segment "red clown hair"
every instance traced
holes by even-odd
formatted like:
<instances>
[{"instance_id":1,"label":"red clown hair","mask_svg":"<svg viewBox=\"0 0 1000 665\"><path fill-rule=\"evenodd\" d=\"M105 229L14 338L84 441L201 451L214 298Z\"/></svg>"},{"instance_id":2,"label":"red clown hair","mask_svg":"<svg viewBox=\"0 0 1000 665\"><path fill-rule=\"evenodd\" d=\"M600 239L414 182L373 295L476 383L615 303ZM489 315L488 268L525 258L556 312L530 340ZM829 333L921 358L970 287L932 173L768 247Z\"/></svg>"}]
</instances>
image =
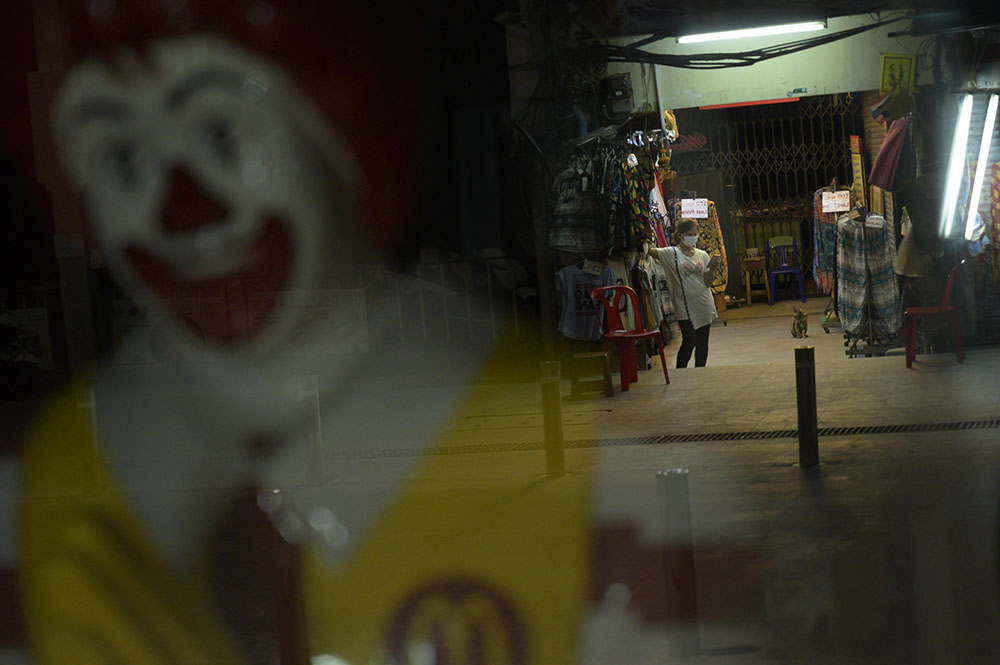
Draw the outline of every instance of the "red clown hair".
<instances>
[{"instance_id":1,"label":"red clown hair","mask_svg":"<svg viewBox=\"0 0 1000 665\"><path fill-rule=\"evenodd\" d=\"M122 47L131 47L141 55L149 44L167 37L195 33L212 34L226 38L281 65L354 150L362 171L362 199L370 233L383 249L393 251L407 238L417 217L418 187L413 165L418 162L425 117L423 110L429 69L424 25L411 4L401 0L380 4L377 14L364 3L299 1L227 0L74 0L68 14L72 59L95 55L109 56Z\"/></svg>"}]
</instances>

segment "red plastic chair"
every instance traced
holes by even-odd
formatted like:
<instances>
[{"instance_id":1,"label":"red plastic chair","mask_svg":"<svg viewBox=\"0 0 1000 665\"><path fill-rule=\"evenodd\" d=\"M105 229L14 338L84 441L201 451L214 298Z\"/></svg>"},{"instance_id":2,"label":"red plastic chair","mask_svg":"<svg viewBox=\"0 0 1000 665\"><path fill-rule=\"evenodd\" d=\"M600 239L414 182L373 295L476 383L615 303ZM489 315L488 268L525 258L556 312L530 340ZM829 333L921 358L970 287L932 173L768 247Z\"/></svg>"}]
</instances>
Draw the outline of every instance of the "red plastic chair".
<instances>
[{"instance_id":1,"label":"red plastic chair","mask_svg":"<svg viewBox=\"0 0 1000 665\"><path fill-rule=\"evenodd\" d=\"M923 317L946 316L950 317L957 359L959 363L963 363L965 359L962 331L954 296L955 285L961 272L964 259L953 268L948 277L939 305L931 307L909 307L904 312L904 335L906 354L906 367L911 368L916 356L916 320Z\"/></svg>"},{"instance_id":2,"label":"red plastic chair","mask_svg":"<svg viewBox=\"0 0 1000 665\"><path fill-rule=\"evenodd\" d=\"M614 342L618 345L621 365L620 374L622 391L628 391L630 382L638 381L636 353L637 340L650 339L656 340L666 383L669 384L669 376L663 352L663 342L660 330L646 331L641 319L637 295L633 289L624 285L615 285L595 288L590 291L590 295L599 316L602 308L606 316L607 328L604 332L604 351L609 353L610 343ZM626 330L621 318L621 300L627 295L630 299L636 321L636 329ZM614 292L613 302L608 302L607 292Z\"/></svg>"}]
</instances>

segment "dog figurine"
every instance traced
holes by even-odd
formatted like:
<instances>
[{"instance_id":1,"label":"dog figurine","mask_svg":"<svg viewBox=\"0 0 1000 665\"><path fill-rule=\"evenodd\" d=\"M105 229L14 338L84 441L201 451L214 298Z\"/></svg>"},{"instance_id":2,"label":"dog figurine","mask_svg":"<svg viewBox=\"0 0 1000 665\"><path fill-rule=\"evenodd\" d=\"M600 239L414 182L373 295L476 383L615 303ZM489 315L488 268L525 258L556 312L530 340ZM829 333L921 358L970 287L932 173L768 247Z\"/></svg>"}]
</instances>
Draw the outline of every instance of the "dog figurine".
<instances>
[{"instance_id":1,"label":"dog figurine","mask_svg":"<svg viewBox=\"0 0 1000 665\"><path fill-rule=\"evenodd\" d=\"M808 321L806 312L798 307L793 306L794 311L792 324L791 325L791 335L796 338L803 338L807 337Z\"/></svg>"}]
</instances>

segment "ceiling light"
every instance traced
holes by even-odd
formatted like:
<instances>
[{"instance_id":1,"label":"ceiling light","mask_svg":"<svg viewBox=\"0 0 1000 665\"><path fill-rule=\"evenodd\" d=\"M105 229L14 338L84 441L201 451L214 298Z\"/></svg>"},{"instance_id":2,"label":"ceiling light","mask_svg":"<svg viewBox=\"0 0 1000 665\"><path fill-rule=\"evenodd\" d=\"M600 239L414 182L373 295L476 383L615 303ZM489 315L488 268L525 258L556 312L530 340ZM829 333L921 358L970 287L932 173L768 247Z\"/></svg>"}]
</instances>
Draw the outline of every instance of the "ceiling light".
<instances>
[{"instance_id":1,"label":"ceiling light","mask_svg":"<svg viewBox=\"0 0 1000 665\"><path fill-rule=\"evenodd\" d=\"M793 33L815 31L825 29L826 21L810 21L798 23L743 29L711 33L707 33L678 37L677 42L682 44L755 37Z\"/></svg>"},{"instance_id":2,"label":"ceiling light","mask_svg":"<svg viewBox=\"0 0 1000 665\"><path fill-rule=\"evenodd\" d=\"M950 233L953 221L965 164L967 143L973 103L973 96L969 94L964 98L957 122L949 163L940 226L942 236L947 237Z\"/></svg>"},{"instance_id":3,"label":"ceiling light","mask_svg":"<svg viewBox=\"0 0 1000 665\"><path fill-rule=\"evenodd\" d=\"M989 156L998 104L1000 100L1000 96L994 94L990 96L981 142L970 201L965 236L967 240L972 240L978 211L983 182Z\"/></svg>"}]
</instances>

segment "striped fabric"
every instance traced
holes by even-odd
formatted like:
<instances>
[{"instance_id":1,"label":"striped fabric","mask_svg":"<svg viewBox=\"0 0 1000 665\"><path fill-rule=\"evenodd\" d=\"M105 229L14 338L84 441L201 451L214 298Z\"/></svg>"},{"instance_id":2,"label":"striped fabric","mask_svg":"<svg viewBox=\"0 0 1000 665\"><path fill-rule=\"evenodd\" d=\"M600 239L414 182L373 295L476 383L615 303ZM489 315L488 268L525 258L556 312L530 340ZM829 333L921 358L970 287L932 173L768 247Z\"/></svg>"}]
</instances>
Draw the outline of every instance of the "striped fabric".
<instances>
[{"instance_id":1,"label":"striped fabric","mask_svg":"<svg viewBox=\"0 0 1000 665\"><path fill-rule=\"evenodd\" d=\"M881 228L866 227L862 221L845 219L838 222L838 306L841 322L846 333L857 336L865 336L869 322L874 333L886 337L894 337L902 326L902 307L893 265L895 254L888 229L884 223Z\"/></svg>"}]
</instances>

